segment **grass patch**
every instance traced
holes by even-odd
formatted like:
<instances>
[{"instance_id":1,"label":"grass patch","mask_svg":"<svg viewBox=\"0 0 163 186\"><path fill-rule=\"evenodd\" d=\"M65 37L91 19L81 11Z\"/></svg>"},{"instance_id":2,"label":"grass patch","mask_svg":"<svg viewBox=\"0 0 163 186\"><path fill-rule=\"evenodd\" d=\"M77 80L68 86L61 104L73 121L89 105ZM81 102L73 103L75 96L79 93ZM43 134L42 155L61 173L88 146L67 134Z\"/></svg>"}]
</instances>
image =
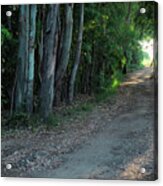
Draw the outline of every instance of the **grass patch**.
<instances>
[{"instance_id":1,"label":"grass patch","mask_svg":"<svg viewBox=\"0 0 163 186\"><path fill-rule=\"evenodd\" d=\"M47 125L47 129L51 128L52 127L56 127L60 125L61 119L59 116L59 115L54 114L50 114L46 121L45 122L46 127Z\"/></svg>"},{"instance_id":2,"label":"grass patch","mask_svg":"<svg viewBox=\"0 0 163 186\"><path fill-rule=\"evenodd\" d=\"M58 113L51 114L47 119L45 123L45 125L46 125L48 129L59 126L59 125L68 123L74 119L78 118L83 117L88 113L92 111L95 105L95 103L93 102L86 102L74 107L73 106L70 108L66 108Z\"/></svg>"},{"instance_id":3,"label":"grass patch","mask_svg":"<svg viewBox=\"0 0 163 186\"><path fill-rule=\"evenodd\" d=\"M28 129L33 130L39 126L41 121L39 115L36 114L30 115L26 113L20 112L18 113L14 113L12 117L6 116L6 118L3 118L2 122L2 126L3 132L11 130L15 130L20 129L18 130Z\"/></svg>"},{"instance_id":4,"label":"grass patch","mask_svg":"<svg viewBox=\"0 0 163 186\"><path fill-rule=\"evenodd\" d=\"M104 102L108 101L113 98L113 96L117 95L116 94L116 90L118 89L110 89L110 91L108 92L102 92L95 95L95 102L97 103Z\"/></svg>"},{"instance_id":5,"label":"grass patch","mask_svg":"<svg viewBox=\"0 0 163 186\"><path fill-rule=\"evenodd\" d=\"M77 118L83 117L88 113L92 111L95 105L95 102L90 101L88 102L88 101L80 104L76 106L66 106L65 108L58 112L50 114L48 118L45 120L44 120L40 117L41 116L36 114L30 115L22 112L16 113L14 113L12 117L5 116L7 117L3 118L2 127L2 133L4 136L7 131L22 130L29 130L33 132L35 132L39 127L44 126L49 130L50 129L62 125L60 124L65 124Z\"/></svg>"}]
</instances>

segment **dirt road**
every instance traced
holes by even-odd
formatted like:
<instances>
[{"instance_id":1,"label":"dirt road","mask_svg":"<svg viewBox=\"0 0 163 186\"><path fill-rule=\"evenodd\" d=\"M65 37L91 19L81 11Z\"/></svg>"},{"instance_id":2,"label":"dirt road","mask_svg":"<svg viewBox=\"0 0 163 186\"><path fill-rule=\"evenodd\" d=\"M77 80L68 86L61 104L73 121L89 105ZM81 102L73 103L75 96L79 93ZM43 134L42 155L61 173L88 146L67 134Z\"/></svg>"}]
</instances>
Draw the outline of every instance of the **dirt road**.
<instances>
[{"instance_id":1,"label":"dirt road","mask_svg":"<svg viewBox=\"0 0 163 186\"><path fill-rule=\"evenodd\" d=\"M56 131L49 133L26 134L26 136L16 137L12 138L10 137L2 139L2 162L4 166L2 170L2 175L5 176L42 177L57 178L69 178L106 179L127 179L148 180L152 180L156 179L156 174L154 161L155 157L154 148L155 148L154 127L154 94L153 79L150 78L151 74L151 69L147 68L128 75L118 91L115 101L111 102L111 101L97 106L86 118L80 119L72 124L59 129ZM13 170L6 170L5 166L7 162L13 164ZM145 168L145 173L142 173L142 168Z\"/></svg>"}]
</instances>

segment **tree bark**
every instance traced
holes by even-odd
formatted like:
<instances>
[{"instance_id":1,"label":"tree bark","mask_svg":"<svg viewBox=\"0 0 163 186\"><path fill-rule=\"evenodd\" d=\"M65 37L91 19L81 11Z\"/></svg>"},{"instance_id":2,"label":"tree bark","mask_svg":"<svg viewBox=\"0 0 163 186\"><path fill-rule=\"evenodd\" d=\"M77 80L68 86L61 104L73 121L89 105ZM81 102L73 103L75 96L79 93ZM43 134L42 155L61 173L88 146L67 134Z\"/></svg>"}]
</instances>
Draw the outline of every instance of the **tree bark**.
<instances>
[{"instance_id":1,"label":"tree bark","mask_svg":"<svg viewBox=\"0 0 163 186\"><path fill-rule=\"evenodd\" d=\"M66 71L68 65L70 52L71 45L72 39L73 20L73 4L66 4L65 7L65 22L62 27L60 38L60 41L58 51L58 61L56 70L55 83L55 89L56 89L55 93L55 97L54 104L57 105L58 105L61 99L62 89L62 81Z\"/></svg>"},{"instance_id":2,"label":"tree bark","mask_svg":"<svg viewBox=\"0 0 163 186\"><path fill-rule=\"evenodd\" d=\"M45 19L46 5L44 5L46 4L42 5L40 12L41 16L40 14L41 25L42 23L41 29L40 38L38 42L39 59L38 68L38 76L40 84L41 84L42 80L41 73L41 67L43 60L43 37L44 31Z\"/></svg>"},{"instance_id":3,"label":"tree bark","mask_svg":"<svg viewBox=\"0 0 163 186\"><path fill-rule=\"evenodd\" d=\"M30 17L29 16L29 12L30 8L28 7L31 5L26 5L26 33L25 40L26 44L25 42L26 46L25 49L26 57L25 61L24 76L24 111L26 111L26 105L27 97L26 99L27 94L27 90L28 78L28 71L29 55L29 31L30 33L29 26L30 23L29 22Z\"/></svg>"},{"instance_id":4,"label":"tree bark","mask_svg":"<svg viewBox=\"0 0 163 186\"><path fill-rule=\"evenodd\" d=\"M33 109L33 89L34 69L34 48L36 29L36 16L37 12L36 5L21 5L20 8L20 22L19 43L18 59L17 76L16 84L15 99L15 110L18 111L25 111L29 113L32 113Z\"/></svg>"},{"instance_id":5,"label":"tree bark","mask_svg":"<svg viewBox=\"0 0 163 186\"><path fill-rule=\"evenodd\" d=\"M49 9L46 22L44 33L44 43L43 64L43 69L41 90L40 101L40 113L42 114L43 118L47 118L52 110L52 107L54 95L54 78L56 61L57 41L57 35L58 37L57 30L57 19L59 7L58 3L57 5L49 5Z\"/></svg>"},{"instance_id":6,"label":"tree bark","mask_svg":"<svg viewBox=\"0 0 163 186\"><path fill-rule=\"evenodd\" d=\"M17 76L16 84L15 99L15 111L20 111L23 109L24 103L24 92L26 84L25 79L25 71L26 65L28 60L27 59L28 42L26 42L26 40L28 36L27 27L28 29L28 16L27 18L28 10L28 5L21 5L20 8L19 21L20 25L19 28L20 28L19 33L19 41L18 58Z\"/></svg>"},{"instance_id":7,"label":"tree bark","mask_svg":"<svg viewBox=\"0 0 163 186\"><path fill-rule=\"evenodd\" d=\"M78 68L80 61L81 50L82 42L83 32L84 16L84 4L80 4L80 15L79 28L78 35L77 44L76 48L75 61L72 71L69 84L69 97L68 95L69 102L72 102L74 97L74 89L75 81L77 73Z\"/></svg>"},{"instance_id":8,"label":"tree bark","mask_svg":"<svg viewBox=\"0 0 163 186\"><path fill-rule=\"evenodd\" d=\"M56 88L58 83L58 82L62 80L63 77L66 70L68 64L70 51L72 39L73 20L73 4L67 4L65 5L66 7L66 13L65 17L66 21L65 22L65 26L63 38L62 48L60 60L58 66L58 68L56 74L56 79L55 77L56 83Z\"/></svg>"},{"instance_id":9,"label":"tree bark","mask_svg":"<svg viewBox=\"0 0 163 186\"><path fill-rule=\"evenodd\" d=\"M34 73L35 55L35 46L34 48L35 43L36 27L36 19L37 9L37 5L31 5L30 9L29 20L29 43L28 65L27 83L26 101L26 110L28 113L32 113L33 111L33 89Z\"/></svg>"}]
</instances>

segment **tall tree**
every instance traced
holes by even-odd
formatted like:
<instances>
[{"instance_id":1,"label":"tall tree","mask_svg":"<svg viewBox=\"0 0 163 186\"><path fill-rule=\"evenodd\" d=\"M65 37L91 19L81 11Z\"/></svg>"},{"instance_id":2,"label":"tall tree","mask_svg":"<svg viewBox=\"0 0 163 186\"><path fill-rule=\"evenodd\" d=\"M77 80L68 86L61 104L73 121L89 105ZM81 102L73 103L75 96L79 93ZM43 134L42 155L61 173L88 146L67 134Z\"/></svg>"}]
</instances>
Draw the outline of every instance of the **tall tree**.
<instances>
[{"instance_id":1,"label":"tall tree","mask_svg":"<svg viewBox=\"0 0 163 186\"><path fill-rule=\"evenodd\" d=\"M26 7L25 5L21 5L20 7L19 22L19 45L18 54L17 77L17 81L15 95L15 110L18 111L21 109L23 101L24 91L24 72L26 56L25 50L26 46Z\"/></svg>"},{"instance_id":2,"label":"tall tree","mask_svg":"<svg viewBox=\"0 0 163 186\"><path fill-rule=\"evenodd\" d=\"M29 35L28 26L29 26L28 22L29 16L28 18L29 10L29 5L22 5L20 6L19 23L19 29L20 27L19 34L19 43L18 56L17 75L16 85L15 98L15 110L18 111L22 110L23 105L24 107L25 101L25 91L26 83L25 78L26 66L28 62L28 33Z\"/></svg>"},{"instance_id":3,"label":"tall tree","mask_svg":"<svg viewBox=\"0 0 163 186\"><path fill-rule=\"evenodd\" d=\"M73 4L66 4L65 7L64 11L65 13L65 17L63 17L62 29L60 31L60 38L58 52L57 64L55 80L55 90L56 88L55 95L54 103L56 106L60 102L62 93L62 81L66 71L69 61L70 52L72 40L73 22Z\"/></svg>"},{"instance_id":4,"label":"tall tree","mask_svg":"<svg viewBox=\"0 0 163 186\"><path fill-rule=\"evenodd\" d=\"M32 113L33 109L33 89L34 73L35 55L35 44L36 26L36 19L37 9L37 5L32 5L30 6L29 23L29 40L28 57L28 66L27 83L26 100L26 111L30 113Z\"/></svg>"},{"instance_id":5,"label":"tall tree","mask_svg":"<svg viewBox=\"0 0 163 186\"><path fill-rule=\"evenodd\" d=\"M83 31L84 15L84 4L82 4L84 3L80 4L80 12L79 25L78 36L76 50L75 56L75 60L71 74L69 85L69 90L68 95L69 93L68 97L70 103L71 102L73 101L74 93L74 89L75 81L77 73L78 68L80 61L81 49L82 43Z\"/></svg>"},{"instance_id":6,"label":"tall tree","mask_svg":"<svg viewBox=\"0 0 163 186\"><path fill-rule=\"evenodd\" d=\"M36 27L36 23L37 5L21 5L20 8L20 21L19 42L18 62L17 71L17 80L16 84L15 103L15 110L18 111L25 111L31 113L32 113L33 109L33 90L34 70L34 61L35 63L34 55L34 51L35 51L34 47L35 41Z\"/></svg>"},{"instance_id":7,"label":"tall tree","mask_svg":"<svg viewBox=\"0 0 163 186\"><path fill-rule=\"evenodd\" d=\"M58 83L63 77L67 67L69 59L71 45L72 39L73 20L73 4L66 4L65 13L65 23L63 39L62 44L61 55L59 61L58 68L56 74L56 84L58 84Z\"/></svg>"},{"instance_id":8,"label":"tall tree","mask_svg":"<svg viewBox=\"0 0 163 186\"><path fill-rule=\"evenodd\" d=\"M52 107L54 95L54 78L56 61L57 43L57 35L58 37L57 30L57 18L58 14L59 6L58 4L54 5L49 5L48 10L45 28L44 33L44 39L43 43L44 45L43 50L44 48L43 55L43 65L42 82L41 86L40 105L40 112L44 118L47 118L52 110Z\"/></svg>"}]
</instances>

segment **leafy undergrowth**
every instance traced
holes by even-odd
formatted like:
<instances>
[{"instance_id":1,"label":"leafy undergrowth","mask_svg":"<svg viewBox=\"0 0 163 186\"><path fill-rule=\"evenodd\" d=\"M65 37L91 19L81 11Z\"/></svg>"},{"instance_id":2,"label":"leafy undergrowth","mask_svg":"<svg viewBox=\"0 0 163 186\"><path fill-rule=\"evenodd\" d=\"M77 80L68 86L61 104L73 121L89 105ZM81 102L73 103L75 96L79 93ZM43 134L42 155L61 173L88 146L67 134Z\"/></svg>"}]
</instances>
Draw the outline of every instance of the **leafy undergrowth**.
<instances>
[{"instance_id":1,"label":"leafy undergrowth","mask_svg":"<svg viewBox=\"0 0 163 186\"><path fill-rule=\"evenodd\" d=\"M63 104L57 107L55 107L53 113L52 112L46 120L42 119L39 114L33 114L32 116L22 112L16 113L11 117L9 117L9 114L4 115L3 113L2 115L2 136L13 133L16 131L17 132L21 130L29 130L33 132L37 130L41 127L45 127L47 131L48 130L52 130L51 129L61 125L61 124L65 124L80 117L84 117L87 114L92 111L92 110L96 105L94 98L86 96L85 101L83 98L77 99L78 100L73 103L74 104L68 105Z\"/></svg>"},{"instance_id":2,"label":"leafy undergrowth","mask_svg":"<svg viewBox=\"0 0 163 186\"><path fill-rule=\"evenodd\" d=\"M47 127L47 129L51 129L51 127L55 127L66 123L79 117L83 117L92 110L95 105L95 103L91 101L89 101L75 105L66 106L59 111L55 110L53 114L50 114L50 115L45 123L44 123Z\"/></svg>"}]
</instances>

